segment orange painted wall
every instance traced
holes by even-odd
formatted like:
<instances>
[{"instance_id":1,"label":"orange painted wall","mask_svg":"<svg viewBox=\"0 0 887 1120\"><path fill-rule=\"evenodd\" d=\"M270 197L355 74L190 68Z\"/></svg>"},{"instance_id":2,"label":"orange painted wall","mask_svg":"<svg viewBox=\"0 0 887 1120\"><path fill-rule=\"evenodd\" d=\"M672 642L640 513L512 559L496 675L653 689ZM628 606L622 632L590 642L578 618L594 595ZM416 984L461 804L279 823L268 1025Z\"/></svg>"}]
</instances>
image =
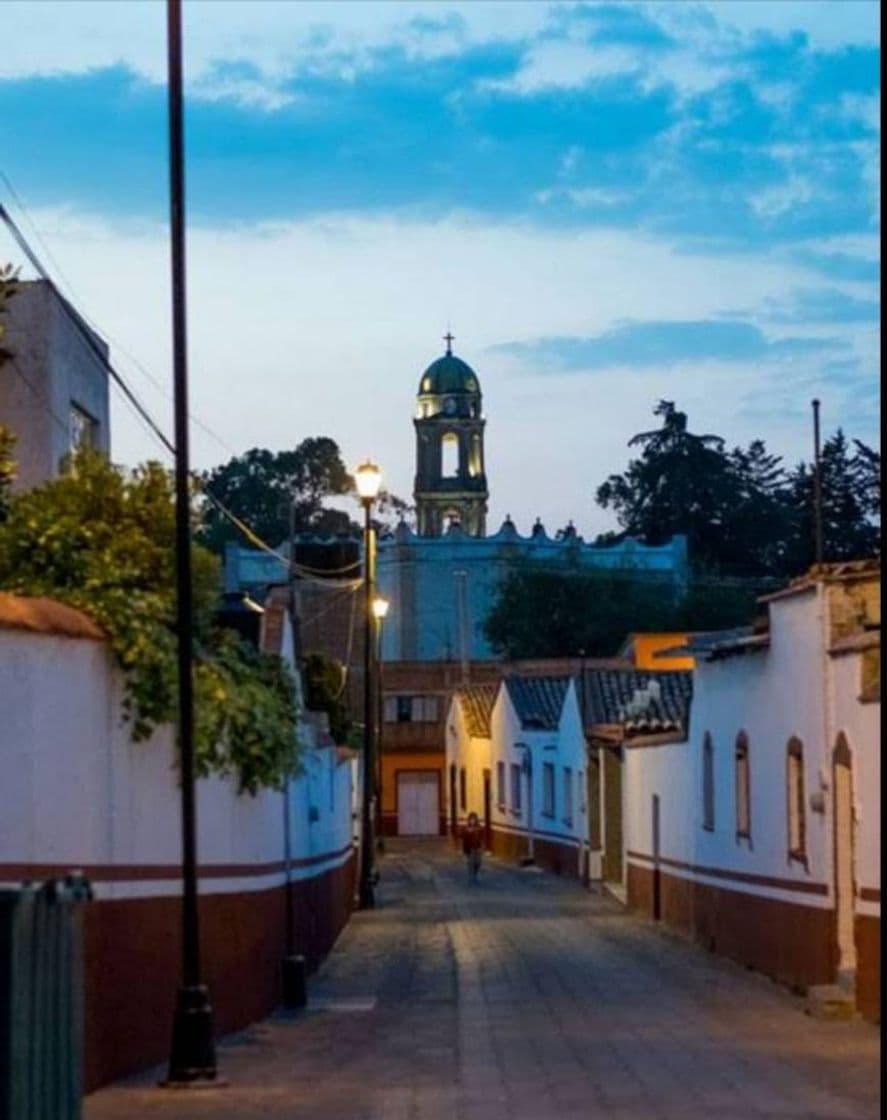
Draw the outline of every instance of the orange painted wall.
<instances>
[{"instance_id":1,"label":"orange painted wall","mask_svg":"<svg viewBox=\"0 0 887 1120\"><path fill-rule=\"evenodd\" d=\"M695 659L691 656L677 656L665 658L657 658L653 655L658 651L682 645L688 640L688 633L649 633L632 635L633 655L632 661L637 669L666 671L671 670L691 670L695 668Z\"/></svg>"}]
</instances>

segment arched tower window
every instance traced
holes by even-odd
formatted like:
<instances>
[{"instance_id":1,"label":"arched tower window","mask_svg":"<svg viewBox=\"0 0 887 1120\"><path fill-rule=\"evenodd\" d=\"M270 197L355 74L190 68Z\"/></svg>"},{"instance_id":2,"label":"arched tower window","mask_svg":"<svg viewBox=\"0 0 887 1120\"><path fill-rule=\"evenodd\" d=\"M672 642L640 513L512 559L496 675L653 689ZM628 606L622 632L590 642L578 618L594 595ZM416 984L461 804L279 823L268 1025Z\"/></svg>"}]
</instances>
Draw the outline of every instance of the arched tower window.
<instances>
[{"instance_id":1,"label":"arched tower window","mask_svg":"<svg viewBox=\"0 0 887 1120\"><path fill-rule=\"evenodd\" d=\"M449 432L444 435L441 441L441 478L453 478L459 475L459 440L455 433Z\"/></svg>"},{"instance_id":2,"label":"arched tower window","mask_svg":"<svg viewBox=\"0 0 887 1120\"><path fill-rule=\"evenodd\" d=\"M803 746L800 740L793 736L787 744L787 806L788 852L790 858L805 861L806 855L805 783L804 776Z\"/></svg>"},{"instance_id":3,"label":"arched tower window","mask_svg":"<svg viewBox=\"0 0 887 1120\"><path fill-rule=\"evenodd\" d=\"M737 736L735 751L735 787L736 833L737 839L751 839L751 813L750 760L748 739L744 731Z\"/></svg>"},{"instance_id":4,"label":"arched tower window","mask_svg":"<svg viewBox=\"0 0 887 1120\"><path fill-rule=\"evenodd\" d=\"M703 739L702 752L702 812L703 828L708 831L714 831L715 825L715 790L714 767L714 748L712 738L709 732L706 732Z\"/></svg>"}]
</instances>

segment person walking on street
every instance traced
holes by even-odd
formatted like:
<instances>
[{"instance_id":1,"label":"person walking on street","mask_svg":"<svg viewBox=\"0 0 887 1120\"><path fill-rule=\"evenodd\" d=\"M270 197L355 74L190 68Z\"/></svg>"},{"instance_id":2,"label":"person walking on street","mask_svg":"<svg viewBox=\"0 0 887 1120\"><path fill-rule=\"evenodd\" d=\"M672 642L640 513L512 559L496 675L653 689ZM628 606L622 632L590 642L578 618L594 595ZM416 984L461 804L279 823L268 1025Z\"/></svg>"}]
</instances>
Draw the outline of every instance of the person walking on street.
<instances>
[{"instance_id":1,"label":"person walking on street","mask_svg":"<svg viewBox=\"0 0 887 1120\"><path fill-rule=\"evenodd\" d=\"M469 882L476 883L481 863L483 844L483 835L477 814L473 812L468 815L467 823L463 830L462 837L462 844L463 852L466 857L468 870Z\"/></svg>"}]
</instances>

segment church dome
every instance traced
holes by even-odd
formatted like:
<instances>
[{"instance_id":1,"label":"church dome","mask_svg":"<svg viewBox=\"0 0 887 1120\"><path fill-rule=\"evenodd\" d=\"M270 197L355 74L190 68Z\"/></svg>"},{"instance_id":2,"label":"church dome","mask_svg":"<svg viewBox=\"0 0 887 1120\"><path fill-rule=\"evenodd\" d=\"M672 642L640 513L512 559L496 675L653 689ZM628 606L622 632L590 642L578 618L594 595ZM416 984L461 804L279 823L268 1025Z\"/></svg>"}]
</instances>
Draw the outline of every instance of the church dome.
<instances>
[{"instance_id":1,"label":"church dome","mask_svg":"<svg viewBox=\"0 0 887 1120\"><path fill-rule=\"evenodd\" d=\"M477 376L469 365L449 352L430 364L420 379L419 395L441 395L457 393L476 393L480 391Z\"/></svg>"}]
</instances>

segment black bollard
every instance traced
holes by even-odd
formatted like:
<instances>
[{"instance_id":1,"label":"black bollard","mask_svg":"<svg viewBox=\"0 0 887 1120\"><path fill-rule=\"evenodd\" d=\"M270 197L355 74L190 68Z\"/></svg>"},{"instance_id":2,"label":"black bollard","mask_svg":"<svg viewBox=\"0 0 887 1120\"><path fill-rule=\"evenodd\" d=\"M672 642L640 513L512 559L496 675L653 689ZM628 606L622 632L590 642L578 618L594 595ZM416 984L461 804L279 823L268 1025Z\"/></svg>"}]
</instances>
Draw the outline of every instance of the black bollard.
<instances>
[{"instance_id":1,"label":"black bollard","mask_svg":"<svg viewBox=\"0 0 887 1120\"><path fill-rule=\"evenodd\" d=\"M282 993L282 1002L285 1009L297 1009L305 1007L307 1001L306 978L306 962L303 955L292 955L284 958L281 965Z\"/></svg>"}]
</instances>

